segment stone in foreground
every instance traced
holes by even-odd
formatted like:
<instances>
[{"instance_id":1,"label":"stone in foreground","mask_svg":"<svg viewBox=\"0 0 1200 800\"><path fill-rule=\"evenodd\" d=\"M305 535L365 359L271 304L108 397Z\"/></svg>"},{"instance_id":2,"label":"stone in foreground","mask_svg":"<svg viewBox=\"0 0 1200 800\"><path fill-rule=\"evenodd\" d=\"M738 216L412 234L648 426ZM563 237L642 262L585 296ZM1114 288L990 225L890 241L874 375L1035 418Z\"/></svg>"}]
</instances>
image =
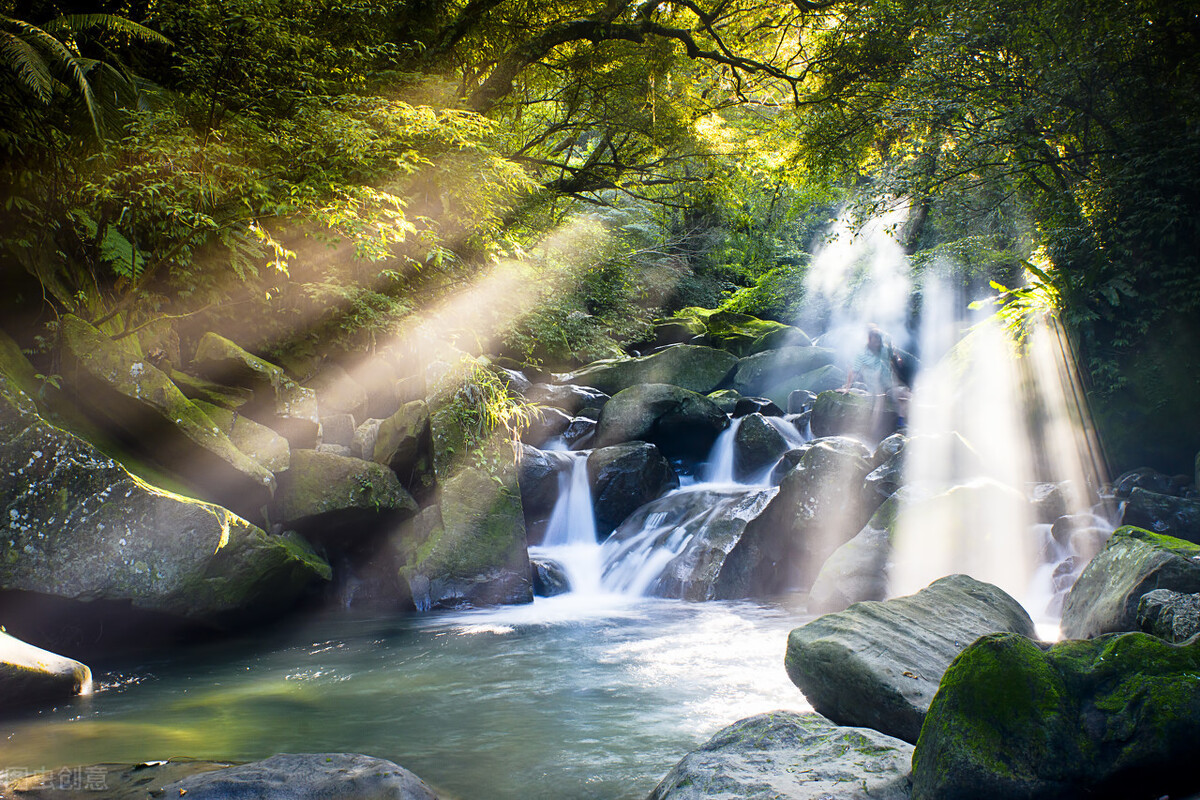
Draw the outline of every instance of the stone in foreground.
<instances>
[{"instance_id":1,"label":"stone in foreground","mask_svg":"<svg viewBox=\"0 0 1200 800\"><path fill-rule=\"evenodd\" d=\"M0 709L5 710L28 704L57 702L91 692L92 676L90 668L80 662L42 649L9 635L0 627Z\"/></svg>"},{"instance_id":2,"label":"stone in foreground","mask_svg":"<svg viewBox=\"0 0 1200 800\"><path fill-rule=\"evenodd\" d=\"M914 796L927 800L1082 800L1086 798L1183 797L1200 790L1200 774L1193 768L1200 753L1200 645L1173 645L1139 632L1059 642L1048 648L1016 634L996 634L976 641L950 666L931 705L913 757Z\"/></svg>"},{"instance_id":3,"label":"stone in foreground","mask_svg":"<svg viewBox=\"0 0 1200 800\"><path fill-rule=\"evenodd\" d=\"M711 740L683 758L651 793L650 800L861 800L906 800L910 797L908 771L913 746L869 729L839 727L815 714L776 711L743 719L718 732Z\"/></svg>"},{"instance_id":4,"label":"stone in foreground","mask_svg":"<svg viewBox=\"0 0 1200 800\"><path fill-rule=\"evenodd\" d=\"M1034 625L1020 604L1000 589L961 574L940 579L914 595L878 602L860 602L844 611L824 616L790 632L785 663L789 677L804 693L817 712L842 725L869 727L909 742L916 742L926 712L947 667L972 641L994 632L1013 632L1034 637Z\"/></svg>"},{"instance_id":5,"label":"stone in foreground","mask_svg":"<svg viewBox=\"0 0 1200 800\"><path fill-rule=\"evenodd\" d=\"M414 774L390 761L359 754L332 753L328 754L282 754L260 761L194 775L164 787L161 796L173 798L185 796L192 800L316 800L438 800L434 791Z\"/></svg>"}]
</instances>

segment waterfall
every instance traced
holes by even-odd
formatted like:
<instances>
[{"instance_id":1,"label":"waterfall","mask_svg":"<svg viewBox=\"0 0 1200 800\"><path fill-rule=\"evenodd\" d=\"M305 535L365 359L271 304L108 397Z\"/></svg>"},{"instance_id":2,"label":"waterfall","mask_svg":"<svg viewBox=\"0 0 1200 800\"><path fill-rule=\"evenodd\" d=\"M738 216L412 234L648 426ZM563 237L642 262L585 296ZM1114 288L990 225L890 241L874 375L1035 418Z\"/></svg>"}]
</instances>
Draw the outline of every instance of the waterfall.
<instances>
[{"instance_id":1,"label":"waterfall","mask_svg":"<svg viewBox=\"0 0 1200 800\"><path fill-rule=\"evenodd\" d=\"M735 436L743 419L739 418L732 420L728 428L721 432L714 443L703 472L704 483L717 484L735 484L734 472Z\"/></svg>"},{"instance_id":2,"label":"waterfall","mask_svg":"<svg viewBox=\"0 0 1200 800\"><path fill-rule=\"evenodd\" d=\"M530 548L530 555L554 561L561 566L570 585L570 592L577 594L597 594L600 590L600 546L597 540L594 511L587 471L587 458L591 451L562 452L561 457L570 465L559 472L558 495L541 547Z\"/></svg>"}]
</instances>

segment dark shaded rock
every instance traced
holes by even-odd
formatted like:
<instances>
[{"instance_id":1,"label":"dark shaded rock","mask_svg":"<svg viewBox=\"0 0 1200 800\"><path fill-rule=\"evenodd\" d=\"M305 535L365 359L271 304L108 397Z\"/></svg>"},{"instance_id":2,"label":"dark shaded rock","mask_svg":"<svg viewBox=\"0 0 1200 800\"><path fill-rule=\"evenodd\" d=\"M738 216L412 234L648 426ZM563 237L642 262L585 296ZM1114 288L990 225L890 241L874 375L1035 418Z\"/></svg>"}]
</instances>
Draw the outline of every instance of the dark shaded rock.
<instances>
[{"instance_id":1,"label":"dark shaded rock","mask_svg":"<svg viewBox=\"0 0 1200 800\"><path fill-rule=\"evenodd\" d=\"M777 462L782 455L789 449L789 444L782 434L760 414L754 413L741 418L734 433L734 480L745 482L758 475Z\"/></svg>"},{"instance_id":2,"label":"dark shaded rock","mask_svg":"<svg viewBox=\"0 0 1200 800\"><path fill-rule=\"evenodd\" d=\"M732 413L733 418L738 418L757 413L763 416L781 417L785 414L777 405L768 398L756 397L740 397L735 403Z\"/></svg>"},{"instance_id":3,"label":"dark shaded rock","mask_svg":"<svg viewBox=\"0 0 1200 800\"><path fill-rule=\"evenodd\" d=\"M570 591L570 584L566 573L561 564L551 559L539 556L531 556L530 561L532 569L532 583L534 596L551 597L564 594Z\"/></svg>"},{"instance_id":4,"label":"dark shaded rock","mask_svg":"<svg viewBox=\"0 0 1200 800\"><path fill-rule=\"evenodd\" d=\"M568 385L534 384L526 395L527 400L564 411L568 418L577 415L583 408L602 408L607 402L610 396L603 391L585 386Z\"/></svg>"},{"instance_id":5,"label":"dark shaded rock","mask_svg":"<svg viewBox=\"0 0 1200 800\"><path fill-rule=\"evenodd\" d=\"M1020 604L1000 589L960 574L940 579L914 595L884 601L857 603L844 611L824 616L790 633L785 664L789 677L804 693L817 711L838 724L868 727L910 742L916 742L928 707L948 666L970 642L989 633L1008 631L1032 637L1036 634L1031 620Z\"/></svg>"},{"instance_id":6,"label":"dark shaded rock","mask_svg":"<svg viewBox=\"0 0 1200 800\"><path fill-rule=\"evenodd\" d=\"M1147 593L1140 598L1137 611L1137 622L1140 630L1170 642L1178 643L1183 642L1200 632L1200 593L1185 594L1164 589L1158 589Z\"/></svg>"},{"instance_id":7,"label":"dark shaded rock","mask_svg":"<svg viewBox=\"0 0 1200 800\"><path fill-rule=\"evenodd\" d=\"M1169 493L1171 488L1170 477L1150 467L1140 467L1124 473L1113 482L1113 493L1119 499L1128 499L1135 488L1141 488L1154 493L1163 494Z\"/></svg>"},{"instance_id":8,"label":"dark shaded rock","mask_svg":"<svg viewBox=\"0 0 1200 800\"><path fill-rule=\"evenodd\" d=\"M522 439L525 443L535 446L543 445L550 439L563 433L571 422L572 417L563 411L549 406L536 409L531 415L531 422L522 435Z\"/></svg>"},{"instance_id":9,"label":"dark shaded rock","mask_svg":"<svg viewBox=\"0 0 1200 800\"><path fill-rule=\"evenodd\" d=\"M593 436L597 426L597 421L584 416L580 416L572 419L563 434L564 440L571 449L579 449L585 447Z\"/></svg>"},{"instance_id":10,"label":"dark shaded rock","mask_svg":"<svg viewBox=\"0 0 1200 800\"><path fill-rule=\"evenodd\" d=\"M200 339L193 362L194 368L200 375L216 382L251 389L255 394L254 399L240 410L255 420L267 425L285 437L294 448L313 448L320 441L319 413L315 391L301 387L288 377L282 368L255 356L224 337L208 332Z\"/></svg>"},{"instance_id":11,"label":"dark shaded rock","mask_svg":"<svg viewBox=\"0 0 1200 800\"><path fill-rule=\"evenodd\" d=\"M902 452L898 452L873 469L864 479L863 490L865 494L865 502L869 503L882 501L891 496L903 485L904 467L904 460Z\"/></svg>"},{"instance_id":12,"label":"dark shaded rock","mask_svg":"<svg viewBox=\"0 0 1200 800\"><path fill-rule=\"evenodd\" d=\"M290 607L314 581L329 577L329 567L304 543L293 538L269 535L223 508L152 488L85 442L44 422L36 413L33 402L0 375L0 525L0 591L23 592L75 601L123 601L135 608L211 625L226 626L268 617ZM0 615L9 620L35 610L32 606L0 608Z\"/></svg>"},{"instance_id":13,"label":"dark shaded rock","mask_svg":"<svg viewBox=\"0 0 1200 800\"><path fill-rule=\"evenodd\" d=\"M754 582L759 551L744 548L739 557L731 559L730 554L738 548L748 528L761 514L778 490L771 488L745 491L741 489L707 490L674 493L642 506L620 525L605 544L606 585L615 585L620 590L692 601L753 597L763 593L763 588ZM669 539L675 543L668 552L677 552L658 576L645 587L638 585L640 559L626 559L625 554L662 547Z\"/></svg>"},{"instance_id":14,"label":"dark shaded rock","mask_svg":"<svg viewBox=\"0 0 1200 800\"><path fill-rule=\"evenodd\" d=\"M810 421L812 432L815 437L838 435L848 435L871 439L881 430L881 420L876 411L876 398L853 391L824 391L819 394L814 404Z\"/></svg>"},{"instance_id":15,"label":"dark shaded rock","mask_svg":"<svg viewBox=\"0 0 1200 800\"><path fill-rule=\"evenodd\" d=\"M614 394L639 384L669 384L703 394L720 387L738 360L727 351L689 345L677 345L640 358L598 362L561 377L563 383L592 387L608 394Z\"/></svg>"},{"instance_id":16,"label":"dark shaded rock","mask_svg":"<svg viewBox=\"0 0 1200 800\"><path fill-rule=\"evenodd\" d=\"M806 443L804 446L789 450L782 455L772 471L769 482L772 485L778 485L788 473L798 464L810 445Z\"/></svg>"},{"instance_id":17,"label":"dark shaded rock","mask_svg":"<svg viewBox=\"0 0 1200 800\"><path fill-rule=\"evenodd\" d=\"M703 321L693 317L678 317L655 320L652 324L652 338L647 342L652 350L674 344L686 343L696 336L704 334L706 327Z\"/></svg>"},{"instance_id":18,"label":"dark shaded rock","mask_svg":"<svg viewBox=\"0 0 1200 800\"><path fill-rule=\"evenodd\" d=\"M559 453L540 450L527 445L522 445L518 473L518 481L521 494L523 510L527 521L542 517L548 516L552 511L560 491L560 475L567 467L567 463Z\"/></svg>"},{"instance_id":19,"label":"dark shaded rock","mask_svg":"<svg viewBox=\"0 0 1200 800\"><path fill-rule=\"evenodd\" d=\"M378 524L381 519L393 520L417 513L417 504L389 468L369 461L310 450L295 450L290 468L280 478L272 518L286 527L323 540L344 535L368 532L372 523Z\"/></svg>"},{"instance_id":20,"label":"dark shaded rock","mask_svg":"<svg viewBox=\"0 0 1200 800\"><path fill-rule=\"evenodd\" d=\"M1125 526L1114 532L1105 547L1084 569L1065 600L1061 626L1064 637L1073 639L1093 637L1105 633L1137 630L1137 607L1142 596L1155 589L1167 589L1187 594L1200 592L1200 545L1133 527Z\"/></svg>"},{"instance_id":21,"label":"dark shaded rock","mask_svg":"<svg viewBox=\"0 0 1200 800\"><path fill-rule=\"evenodd\" d=\"M1200 543L1200 500L1182 498L1150 491L1139 486L1131 490L1121 518L1121 525L1131 525L1176 538Z\"/></svg>"},{"instance_id":22,"label":"dark shaded rock","mask_svg":"<svg viewBox=\"0 0 1200 800\"><path fill-rule=\"evenodd\" d=\"M92 676L90 668L80 662L34 646L12 636L0 629L0 709L9 710L21 706L36 704L51 704L67 700L79 694L90 694L92 689Z\"/></svg>"},{"instance_id":23,"label":"dark shaded rock","mask_svg":"<svg viewBox=\"0 0 1200 800\"><path fill-rule=\"evenodd\" d=\"M680 482L674 471L655 445L638 441L595 449L588 457L587 463L589 483L592 491L597 535L602 538L606 536L639 507L678 487Z\"/></svg>"},{"instance_id":24,"label":"dark shaded rock","mask_svg":"<svg viewBox=\"0 0 1200 800\"><path fill-rule=\"evenodd\" d=\"M815 401L817 394L807 389L796 389L789 393L786 408L788 414L798 414L810 409Z\"/></svg>"},{"instance_id":25,"label":"dark shaded rock","mask_svg":"<svg viewBox=\"0 0 1200 800\"><path fill-rule=\"evenodd\" d=\"M677 386L662 384L644 384L621 391L606 404L601 414L594 441L596 447L604 447L634 440L647 441L657 445L669 458L677 455L701 457L707 454L719 433L730 424L726 415L704 396Z\"/></svg>"},{"instance_id":26,"label":"dark shaded rock","mask_svg":"<svg viewBox=\"0 0 1200 800\"><path fill-rule=\"evenodd\" d=\"M701 747L685 756L664 778L650 795L650 800L852 800L906 800L910 797L908 771L913 746L869 729L840 727L817 715L776 711L743 719L723 729Z\"/></svg>"},{"instance_id":27,"label":"dark shaded rock","mask_svg":"<svg viewBox=\"0 0 1200 800\"><path fill-rule=\"evenodd\" d=\"M741 397L739 393L732 389L722 389L707 394L708 399L712 400L725 414L732 414L736 406Z\"/></svg>"},{"instance_id":28,"label":"dark shaded rock","mask_svg":"<svg viewBox=\"0 0 1200 800\"><path fill-rule=\"evenodd\" d=\"M426 496L434 485L431 422L428 406L423 400L416 400L401 406L397 412L379 423L369 460L386 465L395 473L405 487L418 496Z\"/></svg>"},{"instance_id":29,"label":"dark shaded rock","mask_svg":"<svg viewBox=\"0 0 1200 800\"><path fill-rule=\"evenodd\" d=\"M255 394L249 389L226 386L172 369L169 374L172 381L186 397L192 400L201 400L225 408L236 410L253 400Z\"/></svg>"},{"instance_id":30,"label":"dark shaded rock","mask_svg":"<svg viewBox=\"0 0 1200 800\"><path fill-rule=\"evenodd\" d=\"M357 427L354 416L347 414L336 414L328 416L322 416L320 420L322 429L322 443L341 446L347 448L351 448L353 443L355 431Z\"/></svg>"},{"instance_id":31,"label":"dark shaded rock","mask_svg":"<svg viewBox=\"0 0 1200 800\"><path fill-rule=\"evenodd\" d=\"M426 540L400 571L408 583L417 608L423 611L435 608L532 602L532 586L521 500L515 474L497 481L490 475L472 467L467 467L443 483L441 495L441 526L432 526Z\"/></svg>"},{"instance_id":32,"label":"dark shaded rock","mask_svg":"<svg viewBox=\"0 0 1200 800\"><path fill-rule=\"evenodd\" d=\"M322 367L318 375L306 381L305 385L315 392L321 418L341 414L349 414L356 418L366 418L368 408L368 397L365 388L360 384L342 367L332 364L327 364Z\"/></svg>"},{"instance_id":33,"label":"dark shaded rock","mask_svg":"<svg viewBox=\"0 0 1200 800\"><path fill-rule=\"evenodd\" d=\"M79 404L102 425L127 441L152 443L143 454L184 479L204 496L216 499L246 516L261 519L260 509L270 498L276 484L273 474L244 453L158 369L142 357L131 337L114 341L87 323L70 315L62 317L60 330L66 377L75 390Z\"/></svg>"},{"instance_id":34,"label":"dark shaded rock","mask_svg":"<svg viewBox=\"0 0 1200 800\"><path fill-rule=\"evenodd\" d=\"M903 500L901 496L897 495L886 499L859 533L832 553L822 566L813 583L809 596L808 611L813 614L824 614L842 611L857 602L882 600L887 596L888 582L888 570L895 528Z\"/></svg>"},{"instance_id":35,"label":"dark shaded rock","mask_svg":"<svg viewBox=\"0 0 1200 800\"><path fill-rule=\"evenodd\" d=\"M904 433L893 433L881 441L875 449L872 458L872 467L877 468L902 452L909 439ZM959 441L963 441L965 447L965 442L956 434L951 434Z\"/></svg>"},{"instance_id":36,"label":"dark shaded rock","mask_svg":"<svg viewBox=\"0 0 1200 800\"><path fill-rule=\"evenodd\" d=\"M197 774L163 787L162 796L172 798L185 796L192 800L335 800L438 800L437 795L414 774L389 761L360 754L330 753L326 754L282 754L260 761Z\"/></svg>"},{"instance_id":37,"label":"dark shaded rock","mask_svg":"<svg viewBox=\"0 0 1200 800\"><path fill-rule=\"evenodd\" d=\"M1082 800L1086 798L1178 797L1200 789L1200 776L1191 768L1200 738L1200 646L1175 646L1139 632L1084 641L1062 641L1046 649L1021 635L1001 633L981 638L964 651L947 670L931 706L913 756L914 796L935 800L965 798L988 800Z\"/></svg>"},{"instance_id":38,"label":"dark shaded rock","mask_svg":"<svg viewBox=\"0 0 1200 800\"><path fill-rule=\"evenodd\" d=\"M805 347L789 347L766 351L749 356L738 361L732 387L744 395L761 395L769 397L778 404L786 403L788 396L792 390L807 387L791 386L784 389L783 385L790 378L797 378L818 368L836 363L836 352L825 348L809 346ZM782 391L782 398L775 397Z\"/></svg>"},{"instance_id":39,"label":"dark shaded rock","mask_svg":"<svg viewBox=\"0 0 1200 800\"><path fill-rule=\"evenodd\" d=\"M198 400L193 403L201 411L233 442L236 447L265 469L275 474L287 469L290 462L290 448L286 439L269 428L228 409L210 404L202 400Z\"/></svg>"}]
</instances>

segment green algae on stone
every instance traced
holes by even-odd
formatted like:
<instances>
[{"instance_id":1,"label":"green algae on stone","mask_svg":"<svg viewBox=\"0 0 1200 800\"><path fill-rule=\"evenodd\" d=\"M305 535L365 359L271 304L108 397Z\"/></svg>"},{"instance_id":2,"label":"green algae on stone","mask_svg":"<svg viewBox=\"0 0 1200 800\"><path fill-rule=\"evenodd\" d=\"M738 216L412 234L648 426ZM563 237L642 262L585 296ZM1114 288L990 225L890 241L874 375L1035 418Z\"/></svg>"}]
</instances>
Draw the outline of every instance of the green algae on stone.
<instances>
[{"instance_id":1,"label":"green algae on stone","mask_svg":"<svg viewBox=\"0 0 1200 800\"><path fill-rule=\"evenodd\" d=\"M1200 749L1200 645L1173 645L1142 633L1105 635L1091 640L1068 640L1048 647L1012 633L983 637L963 652L947 670L929 710L913 758L914 797L925 800L957 798L1059 800L1090 797L1182 796L1200 790L1200 780L1190 766Z\"/></svg>"},{"instance_id":2,"label":"green algae on stone","mask_svg":"<svg viewBox=\"0 0 1200 800\"><path fill-rule=\"evenodd\" d=\"M711 392L721 385L737 363L737 358L724 350L692 345L676 345L642 357L595 362L562 377L562 382L595 388L611 395L637 384L658 383L674 385L699 393Z\"/></svg>"},{"instance_id":3,"label":"green algae on stone","mask_svg":"<svg viewBox=\"0 0 1200 800\"><path fill-rule=\"evenodd\" d=\"M790 326L771 320L764 320L748 315L725 311L717 311L707 318L707 336L714 346L727 350L740 357L756 352L754 346L761 338L773 334L790 333ZM793 344L797 344L801 341L797 339Z\"/></svg>"},{"instance_id":4,"label":"green algae on stone","mask_svg":"<svg viewBox=\"0 0 1200 800\"><path fill-rule=\"evenodd\" d=\"M233 411L201 400L195 400L194 403L240 450L266 469L274 473L278 473L288 468L290 461L290 450L287 440L271 429Z\"/></svg>"},{"instance_id":5,"label":"green algae on stone","mask_svg":"<svg viewBox=\"0 0 1200 800\"><path fill-rule=\"evenodd\" d=\"M336 517L367 519L384 515L411 515L417 511L416 503L400 484L394 473L386 467L366 460L309 450L292 451L290 468L281 478L272 515L275 520L287 526L320 527L332 524Z\"/></svg>"}]
</instances>

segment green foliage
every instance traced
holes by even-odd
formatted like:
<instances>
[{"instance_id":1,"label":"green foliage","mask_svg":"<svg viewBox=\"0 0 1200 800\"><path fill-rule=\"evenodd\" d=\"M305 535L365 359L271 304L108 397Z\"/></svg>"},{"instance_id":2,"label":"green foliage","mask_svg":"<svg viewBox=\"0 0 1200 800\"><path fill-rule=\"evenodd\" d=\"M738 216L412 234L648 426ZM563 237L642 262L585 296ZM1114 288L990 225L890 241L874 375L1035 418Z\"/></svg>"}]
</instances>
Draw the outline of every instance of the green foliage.
<instances>
[{"instance_id":1,"label":"green foliage","mask_svg":"<svg viewBox=\"0 0 1200 800\"><path fill-rule=\"evenodd\" d=\"M472 360L464 359L453 373L456 387L444 409L445 416L462 434L467 457L472 465L497 478L501 475L505 467L497 451L496 443L506 440L511 447L511 463L516 463L520 455L520 436L531 422L538 406L512 396L504 383L494 371Z\"/></svg>"}]
</instances>

